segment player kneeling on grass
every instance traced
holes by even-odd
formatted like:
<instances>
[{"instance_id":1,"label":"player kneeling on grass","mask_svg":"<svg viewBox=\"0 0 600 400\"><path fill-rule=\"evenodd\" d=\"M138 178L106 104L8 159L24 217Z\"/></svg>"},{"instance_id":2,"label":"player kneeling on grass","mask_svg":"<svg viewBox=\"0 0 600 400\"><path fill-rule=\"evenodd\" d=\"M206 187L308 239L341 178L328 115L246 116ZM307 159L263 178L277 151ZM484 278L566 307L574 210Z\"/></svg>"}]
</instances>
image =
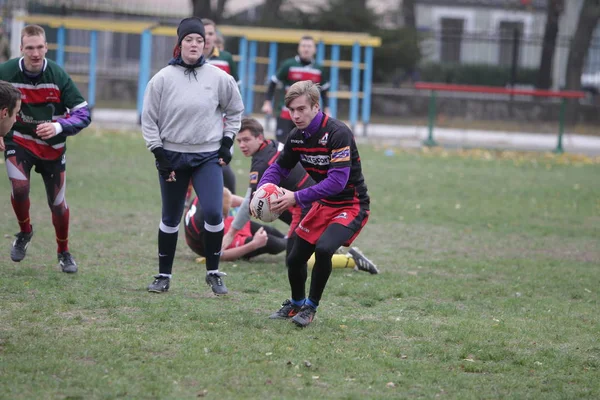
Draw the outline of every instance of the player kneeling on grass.
<instances>
[{"instance_id":1,"label":"player kneeling on grass","mask_svg":"<svg viewBox=\"0 0 600 400\"><path fill-rule=\"evenodd\" d=\"M319 107L319 86L310 81L300 81L291 86L284 99L296 128L291 131L280 156L266 171L257 187L267 183L279 184L299 162L316 182L314 186L294 192L289 190L273 202L272 211L279 214L295 204L306 206L312 204L311 209L296 228L297 237L287 259L289 280L291 288L291 300L278 311L283 316L292 317L292 322L301 327L308 326L313 320L332 268L331 257L340 246L350 246L368 220L370 202L362 171L359 153L351 130L343 123L322 113ZM313 252L315 253L315 264L312 272L309 296L305 299L305 285L307 278L306 264Z\"/></svg>"}]
</instances>

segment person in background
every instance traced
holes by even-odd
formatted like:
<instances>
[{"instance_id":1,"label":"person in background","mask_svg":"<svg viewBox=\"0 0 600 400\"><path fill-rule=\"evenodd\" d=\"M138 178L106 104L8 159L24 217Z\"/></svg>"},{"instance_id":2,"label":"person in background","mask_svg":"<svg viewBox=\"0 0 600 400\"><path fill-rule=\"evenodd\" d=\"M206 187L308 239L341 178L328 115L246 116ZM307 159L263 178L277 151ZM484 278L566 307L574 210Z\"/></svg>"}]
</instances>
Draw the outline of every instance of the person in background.
<instances>
[{"instance_id":1,"label":"person in background","mask_svg":"<svg viewBox=\"0 0 600 400\"><path fill-rule=\"evenodd\" d=\"M285 93L287 92L290 86L296 82L306 80L310 80L319 85L325 113L327 113L327 94L330 86L328 73L323 66L317 63L314 59L316 52L316 44L314 39L310 36L303 36L298 45L298 55L284 61L275 74L271 77L265 98L261 111L268 115L273 115L273 101L275 90L278 84L282 84ZM278 104L277 111L276 140L281 143L285 143L289 133L295 126L291 118L289 111L285 105L282 97Z\"/></svg>"},{"instance_id":2,"label":"person in background","mask_svg":"<svg viewBox=\"0 0 600 400\"><path fill-rule=\"evenodd\" d=\"M158 293L169 291L181 219L184 211L187 188L191 180L204 214L206 261L206 282L215 294L220 295L228 292L222 278L225 274L219 270L220 252L224 226L222 213L223 193L223 167L231 161L231 149L235 135L239 131L241 119L244 109L239 89L233 77L220 69L206 62L203 52L205 47L205 28L200 18L192 17L181 20L177 30L177 40L173 59L150 80L145 91L142 116L142 132L147 147L155 156L162 201L162 214L158 234L159 273L148 287L148 291Z\"/></svg>"},{"instance_id":3,"label":"person in background","mask_svg":"<svg viewBox=\"0 0 600 400\"><path fill-rule=\"evenodd\" d=\"M75 135L91 123L90 111L87 103L66 71L53 61L46 59L47 47L45 30L37 25L27 25L21 32L21 46L22 57L12 59L0 65L0 79L7 81L20 90L22 97L21 109L13 127L3 143L0 137L0 146L4 151L6 166L11 185L11 201L20 229L11 247L11 259L17 263L24 259L34 233L30 218L30 197L31 169L35 166L35 171L41 174L45 187L56 236L58 264L63 273L77 273L78 266L70 252L68 242L70 211L66 201L66 142L68 137Z\"/></svg>"}]
</instances>

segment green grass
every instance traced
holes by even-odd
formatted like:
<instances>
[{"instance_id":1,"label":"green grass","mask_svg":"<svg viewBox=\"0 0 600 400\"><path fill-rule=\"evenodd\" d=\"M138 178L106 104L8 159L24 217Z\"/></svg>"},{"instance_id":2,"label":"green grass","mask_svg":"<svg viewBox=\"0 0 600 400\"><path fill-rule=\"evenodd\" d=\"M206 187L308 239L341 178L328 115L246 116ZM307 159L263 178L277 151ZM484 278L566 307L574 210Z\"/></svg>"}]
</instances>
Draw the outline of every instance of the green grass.
<instances>
[{"instance_id":1,"label":"green grass","mask_svg":"<svg viewBox=\"0 0 600 400\"><path fill-rule=\"evenodd\" d=\"M498 156L475 158L455 153L399 152L388 158L381 149L365 144L360 149L372 201L372 216L356 243L382 269L378 277L345 269L333 271L314 324L301 331L288 322L266 319L289 294L283 256L269 256L250 262L224 263L230 295L216 299L204 283L204 270L180 237L171 292L158 296L144 291L157 269L156 238L160 209L159 191L152 156L145 148L140 134L97 133L92 129L69 140L67 197L71 210L71 249L81 267L75 276L60 273L56 265L54 235L40 177L34 174L32 189L32 217L36 233L26 259L17 265L9 260L11 237L18 229L10 204L8 179L0 179L0 192L4 198L0 226L4 236L0 258L0 398L13 399L190 399L194 398L353 399L443 398L462 399L591 399L600 397L599 289L600 277L600 190L598 165L568 164L540 155L511 159ZM241 193L248 165L238 152L234 161Z\"/></svg>"}]
</instances>

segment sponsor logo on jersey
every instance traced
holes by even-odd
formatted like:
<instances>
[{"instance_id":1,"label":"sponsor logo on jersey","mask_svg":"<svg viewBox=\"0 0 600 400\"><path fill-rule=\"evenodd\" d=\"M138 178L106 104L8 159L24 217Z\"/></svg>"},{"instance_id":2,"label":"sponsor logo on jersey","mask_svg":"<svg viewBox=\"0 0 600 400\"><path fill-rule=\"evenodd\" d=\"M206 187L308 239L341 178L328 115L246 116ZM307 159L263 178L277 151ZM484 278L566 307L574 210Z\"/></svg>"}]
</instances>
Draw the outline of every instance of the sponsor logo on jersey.
<instances>
[{"instance_id":1,"label":"sponsor logo on jersey","mask_svg":"<svg viewBox=\"0 0 600 400\"><path fill-rule=\"evenodd\" d=\"M303 140L295 139L291 139L291 143L298 144L304 144L304 141Z\"/></svg>"},{"instance_id":2,"label":"sponsor logo on jersey","mask_svg":"<svg viewBox=\"0 0 600 400\"><path fill-rule=\"evenodd\" d=\"M329 156L325 155L313 155L301 154L300 159L301 157L301 161L309 164L321 166L329 165L330 161Z\"/></svg>"},{"instance_id":3,"label":"sponsor logo on jersey","mask_svg":"<svg viewBox=\"0 0 600 400\"><path fill-rule=\"evenodd\" d=\"M301 225L303 224L299 224L298 226L298 230L299 229L307 233L310 233L310 230L307 228L303 226Z\"/></svg>"},{"instance_id":4,"label":"sponsor logo on jersey","mask_svg":"<svg viewBox=\"0 0 600 400\"><path fill-rule=\"evenodd\" d=\"M250 173L250 184L254 184L258 183L258 173L257 171L253 171L251 172Z\"/></svg>"},{"instance_id":5,"label":"sponsor logo on jersey","mask_svg":"<svg viewBox=\"0 0 600 400\"><path fill-rule=\"evenodd\" d=\"M6 153L7 157L8 156L16 154L16 150L7 150Z\"/></svg>"},{"instance_id":6,"label":"sponsor logo on jersey","mask_svg":"<svg viewBox=\"0 0 600 400\"><path fill-rule=\"evenodd\" d=\"M318 143L323 146L325 146L327 145L328 137L328 133L329 132L325 133L321 139L319 139Z\"/></svg>"},{"instance_id":7,"label":"sponsor logo on jersey","mask_svg":"<svg viewBox=\"0 0 600 400\"><path fill-rule=\"evenodd\" d=\"M347 219L348 217L347 213L345 212L343 212L341 213L332 219Z\"/></svg>"},{"instance_id":8,"label":"sponsor logo on jersey","mask_svg":"<svg viewBox=\"0 0 600 400\"><path fill-rule=\"evenodd\" d=\"M343 162L350 161L350 146L345 147L333 150L331 154L331 161L332 163L339 162Z\"/></svg>"}]
</instances>

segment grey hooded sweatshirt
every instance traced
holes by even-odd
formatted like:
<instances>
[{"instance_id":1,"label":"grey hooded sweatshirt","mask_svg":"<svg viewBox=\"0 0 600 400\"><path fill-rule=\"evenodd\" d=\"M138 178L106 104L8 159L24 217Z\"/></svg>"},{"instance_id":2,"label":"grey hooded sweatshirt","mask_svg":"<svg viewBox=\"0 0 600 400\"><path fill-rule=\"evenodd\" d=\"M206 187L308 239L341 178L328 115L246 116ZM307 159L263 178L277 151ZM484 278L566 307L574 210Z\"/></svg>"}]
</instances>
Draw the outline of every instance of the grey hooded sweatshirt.
<instances>
[{"instance_id":1,"label":"grey hooded sweatshirt","mask_svg":"<svg viewBox=\"0 0 600 400\"><path fill-rule=\"evenodd\" d=\"M196 73L178 65L170 65L160 70L149 82L145 91L142 116L142 132L148 149L152 150L157 147L162 147L166 150L185 153L209 152L219 150L223 136L234 138L240 128L244 107L237 84L229 74L210 64L206 64L194 69Z\"/></svg>"}]
</instances>

